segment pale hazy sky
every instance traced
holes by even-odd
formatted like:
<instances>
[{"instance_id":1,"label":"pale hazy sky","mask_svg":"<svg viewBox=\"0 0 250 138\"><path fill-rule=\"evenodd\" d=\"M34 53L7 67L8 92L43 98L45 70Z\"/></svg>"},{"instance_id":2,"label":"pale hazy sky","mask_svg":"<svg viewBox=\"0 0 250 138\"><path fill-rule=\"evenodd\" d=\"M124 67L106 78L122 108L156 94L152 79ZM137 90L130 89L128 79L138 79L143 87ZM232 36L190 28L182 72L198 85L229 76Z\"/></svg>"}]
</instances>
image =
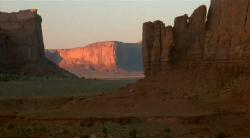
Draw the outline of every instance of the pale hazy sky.
<instances>
[{"instance_id":1,"label":"pale hazy sky","mask_svg":"<svg viewBox=\"0 0 250 138\"><path fill-rule=\"evenodd\" d=\"M42 23L45 48L49 49L60 48L70 48L83 46L92 43L102 41L111 41L113 40L127 42L137 42L141 41L142 31L142 26L143 22L148 21L161 20L168 24L172 25L175 17L186 13L190 15L194 9L203 4L209 6L211 0L0 0L0 11L11 12L26 9L37 8L39 13L42 17L43 21Z\"/></svg>"}]
</instances>

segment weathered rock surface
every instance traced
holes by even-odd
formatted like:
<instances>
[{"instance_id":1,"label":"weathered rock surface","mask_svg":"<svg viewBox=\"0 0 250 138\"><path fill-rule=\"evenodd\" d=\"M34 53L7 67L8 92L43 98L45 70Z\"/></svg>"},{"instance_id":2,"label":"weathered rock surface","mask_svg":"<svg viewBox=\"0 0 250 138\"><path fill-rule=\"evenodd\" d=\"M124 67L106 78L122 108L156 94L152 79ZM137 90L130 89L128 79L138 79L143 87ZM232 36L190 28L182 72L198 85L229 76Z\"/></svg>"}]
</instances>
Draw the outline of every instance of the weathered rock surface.
<instances>
[{"instance_id":1,"label":"weathered rock surface","mask_svg":"<svg viewBox=\"0 0 250 138\"><path fill-rule=\"evenodd\" d=\"M167 69L167 63L169 62L170 52L171 51L173 46L174 46L173 33L173 29L171 26L165 27L165 25L160 21L155 21L154 23L148 22L143 24L143 39L142 46L143 44L142 52L143 50L144 70L145 74L155 73Z\"/></svg>"},{"instance_id":2,"label":"weathered rock surface","mask_svg":"<svg viewBox=\"0 0 250 138\"><path fill-rule=\"evenodd\" d=\"M66 74L70 76L67 72L59 68L46 59L44 53L44 45L43 40L42 29L41 25L42 19L37 13L37 9L32 9L30 10L25 10L17 12L12 13L0 12L0 73L16 73L38 75L54 75L65 76Z\"/></svg>"},{"instance_id":3,"label":"weathered rock surface","mask_svg":"<svg viewBox=\"0 0 250 138\"><path fill-rule=\"evenodd\" d=\"M8 66L14 66L18 65L32 62L36 62L41 59L44 58L44 51L43 53L44 47L42 33L41 22L42 20L40 16L38 15L36 10L26 10L16 13L7 13L1 12L0 15L0 21L1 39L0 62L0 64Z\"/></svg>"},{"instance_id":4,"label":"weathered rock surface","mask_svg":"<svg viewBox=\"0 0 250 138\"><path fill-rule=\"evenodd\" d=\"M201 6L195 10L191 16L185 15L176 18L173 27L166 27L161 21L143 23L143 52L144 58L145 74L149 76L161 72L165 73L169 71L169 68L173 68L177 65L181 65L185 67L200 64L212 66L220 66L223 68L233 68L242 69L249 66L250 46L250 26L249 21L250 17L249 10L249 0L240 0L236 2L233 0L212 0L210 8L207 15L206 6ZM169 31L166 33L166 28L174 28ZM162 38L171 38L166 41ZM159 58L160 55L166 58ZM165 67L167 63L168 68Z\"/></svg>"},{"instance_id":5,"label":"weathered rock surface","mask_svg":"<svg viewBox=\"0 0 250 138\"><path fill-rule=\"evenodd\" d=\"M143 77L143 69L141 49L141 45L136 43L126 43L111 41L109 42L100 42L88 45L84 47L71 49L59 50L46 50L46 57L58 65L62 68L67 70L81 77L92 78L114 78L121 77L123 78L135 76L133 77Z\"/></svg>"}]
</instances>

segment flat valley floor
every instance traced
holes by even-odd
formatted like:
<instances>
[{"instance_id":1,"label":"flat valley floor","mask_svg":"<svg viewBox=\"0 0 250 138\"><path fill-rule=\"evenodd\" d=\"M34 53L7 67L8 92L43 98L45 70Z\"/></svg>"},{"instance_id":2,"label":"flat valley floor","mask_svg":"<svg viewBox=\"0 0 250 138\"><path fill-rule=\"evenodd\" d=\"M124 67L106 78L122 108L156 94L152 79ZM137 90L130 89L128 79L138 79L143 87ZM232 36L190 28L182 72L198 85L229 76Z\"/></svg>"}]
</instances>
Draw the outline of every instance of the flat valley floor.
<instances>
[{"instance_id":1,"label":"flat valley floor","mask_svg":"<svg viewBox=\"0 0 250 138\"><path fill-rule=\"evenodd\" d=\"M197 99L193 97L187 98L177 98L170 94L165 92L161 87L154 88L156 81L149 79L150 83L143 80L118 80L114 81L102 80L65 80L51 79L36 80L16 81L0 82L1 99L0 100L0 138L83 138L197 138L223 138L227 137L234 138L250 138L250 122L249 105L239 104L241 99L233 98L229 95L221 96L217 98L202 98ZM132 84L137 81L136 87Z\"/></svg>"}]
</instances>

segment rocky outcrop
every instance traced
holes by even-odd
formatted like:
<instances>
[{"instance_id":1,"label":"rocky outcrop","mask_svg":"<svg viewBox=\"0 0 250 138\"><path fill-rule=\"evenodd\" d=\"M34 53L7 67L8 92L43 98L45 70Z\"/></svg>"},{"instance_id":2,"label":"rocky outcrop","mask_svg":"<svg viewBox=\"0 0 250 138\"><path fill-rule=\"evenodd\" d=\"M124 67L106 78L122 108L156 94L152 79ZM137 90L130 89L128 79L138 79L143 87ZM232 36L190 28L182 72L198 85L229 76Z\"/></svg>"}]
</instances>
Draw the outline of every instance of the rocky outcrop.
<instances>
[{"instance_id":1,"label":"rocky outcrop","mask_svg":"<svg viewBox=\"0 0 250 138\"><path fill-rule=\"evenodd\" d=\"M159 73L167 73L170 69L180 65L184 68L190 68L190 66L196 67L200 65L220 67L224 69L242 70L247 67L249 67L250 47L250 19L249 0L240 0L236 2L233 0L212 0L211 5L207 14L206 6L201 6L196 9L191 16L185 15L176 18L173 27L169 26L166 27L161 21L149 22L143 24L143 54L145 74L148 76Z\"/></svg>"},{"instance_id":2,"label":"rocky outcrop","mask_svg":"<svg viewBox=\"0 0 250 138\"><path fill-rule=\"evenodd\" d=\"M46 57L61 67L81 77L94 78L101 78L105 76L111 78L120 76L124 76L123 77L136 75L141 77L143 70L142 59L141 48L140 44L132 43L125 43L119 42L112 41L108 42L100 42L88 45L84 47L71 49L59 50L46 50Z\"/></svg>"},{"instance_id":3,"label":"rocky outcrop","mask_svg":"<svg viewBox=\"0 0 250 138\"><path fill-rule=\"evenodd\" d=\"M59 68L51 62L46 59L44 53L44 45L43 40L42 29L41 25L42 19L37 13L37 9L32 9L30 10L23 10L18 12L8 13L4 12L0 12L0 73L10 73L32 75L37 75L46 76L50 75L67 76L73 76L65 71Z\"/></svg>"},{"instance_id":4,"label":"rocky outcrop","mask_svg":"<svg viewBox=\"0 0 250 138\"><path fill-rule=\"evenodd\" d=\"M1 38L0 53L0 64L3 66L12 68L14 65L14 67L25 64L29 63L36 62L41 59L44 58L44 47L42 34L41 21L42 21L41 17L37 14L37 10L25 10L17 13L8 13L0 12L0 28L1 32L0 34Z\"/></svg>"},{"instance_id":5,"label":"rocky outcrop","mask_svg":"<svg viewBox=\"0 0 250 138\"><path fill-rule=\"evenodd\" d=\"M150 22L144 23L143 28L143 38L142 45L143 45L142 49L143 53L144 69L145 74L156 73L167 69L170 55L170 53L174 45L173 34L173 29L171 26L165 27L165 25L160 21L153 22L155 23Z\"/></svg>"}]
</instances>

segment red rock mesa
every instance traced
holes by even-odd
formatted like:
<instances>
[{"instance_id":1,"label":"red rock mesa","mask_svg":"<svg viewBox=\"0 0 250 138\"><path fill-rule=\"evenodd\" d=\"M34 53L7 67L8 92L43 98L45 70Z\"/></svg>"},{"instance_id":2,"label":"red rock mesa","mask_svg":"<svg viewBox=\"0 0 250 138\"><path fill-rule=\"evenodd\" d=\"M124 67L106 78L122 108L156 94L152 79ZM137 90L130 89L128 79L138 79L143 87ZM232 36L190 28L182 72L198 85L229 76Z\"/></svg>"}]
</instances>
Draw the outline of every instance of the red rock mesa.
<instances>
[{"instance_id":1,"label":"red rock mesa","mask_svg":"<svg viewBox=\"0 0 250 138\"><path fill-rule=\"evenodd\" d=\"M63 50L47 50L46 53L47 58L57 64L61 67L81 77L83 76L89 78L87 77L94 78L115 78L138 77L142 77L143 75L141 48L140 44L132 43L125 43L119 42L112 41L108 42L100 42L88 45L88 46L80 48L69 49Z\"/></svg>"}]
</instances>

